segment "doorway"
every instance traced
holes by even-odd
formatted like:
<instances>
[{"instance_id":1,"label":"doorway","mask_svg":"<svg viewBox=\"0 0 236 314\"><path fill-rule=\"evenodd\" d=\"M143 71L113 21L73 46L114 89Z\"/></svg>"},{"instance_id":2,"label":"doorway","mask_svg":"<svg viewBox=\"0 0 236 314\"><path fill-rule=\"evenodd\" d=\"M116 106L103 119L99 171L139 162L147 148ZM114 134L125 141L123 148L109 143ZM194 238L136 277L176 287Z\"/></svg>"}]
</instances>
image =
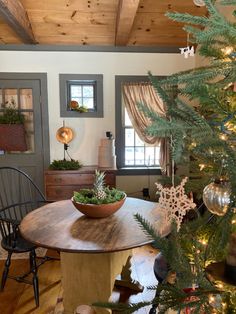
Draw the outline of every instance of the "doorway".
<instances>
[{"instance_id":1,"label":"doorway","mask_svg":"<svg viewBox=\"0 0 236 314\"><path fill-rule=\"evenodd\" d=\"M44 191L44 171L49 165L50 160L49 141L48 105L47 88L47 73L0 73L0 115L5 107L14 105L17 110L24 115L24 124L27 147L27 150L23 152L9 151L0 151L0 166L14 166L24 171L33 178L34 182L38 185L41 190Z\"/></svg>"}]
</instances>

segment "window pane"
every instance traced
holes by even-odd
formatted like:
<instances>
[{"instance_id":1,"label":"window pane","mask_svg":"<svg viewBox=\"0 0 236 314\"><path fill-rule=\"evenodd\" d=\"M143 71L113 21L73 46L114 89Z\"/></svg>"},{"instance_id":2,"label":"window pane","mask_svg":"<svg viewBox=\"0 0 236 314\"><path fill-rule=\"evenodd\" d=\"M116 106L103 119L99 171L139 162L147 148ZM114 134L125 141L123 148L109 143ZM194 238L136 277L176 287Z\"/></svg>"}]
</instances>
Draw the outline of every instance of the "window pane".
<instances>
[{"instance_id":1,"label":"window pane","mask_svg":"<svg viewBox=\"0 0 236 314\"><path fill-rule=\"evenodd\" d=\"M71 100L77 101L79 105L82 105L82 98L76 97L72 97Z\"/></svg>"},{"instance_id":2,"label":"window pane","mask_svg":"<svg viewBox=\"0 0 236 314\"><path fill-rule=\"evenodd\" d=\"M70 85L71 98L77 97L75 98L82 97L82 87L79 85Z\"/></svg>"},{"instance_id":3,"label":"window pane","mask_svg":"<svg viewBox=\"0 0 236 314\"><path fill-rule=\"evenodd\" d=\"M18 108L18 104L17 89L6 89L4 90L5 98L5 106L7 107L11 106L12 107Z\"/></svg>"},{"instance_id":4,"label":"window pane","mask_svg":"<svg viewBox=\"0 0 236 314\"><path fill-rule=\"evenodd\" d=\"M90 85L86 86L88 85L83 85L83 97L89 97L93 98L94 96L94 86Z\"/></svg>"},{"instance_id":5,"label":"window pane","mask_svg":"<svg viewBox=\"0 0 236 314\"><path fill-rule=\"evenodd\" d=\"M94 109L94 99L92 98L83 98L83 102L82 100L83 105L89 109Z\"/></svg>"},{"instance_id":6,"label":"window pane","mask_svg":"<svg viewBox=\"0 0 236 314\"><path fill-rule=\"evenodd\" d=\"M132 126L132 124L129 118L126 108L125 109L125 126Z\"/></svg>"},{"instance_id":7,"label":"window pane","mask_svg":"<svg viewBox=\"0 0 236 314\"><path fill-rule=\"evenodd\" d=\"M137 133L135 131L135 146L144 146L144 142L140 139Z\"/></svg>"},{"instance_id":8,"label":"window pane","mask_svg":"<svg viewBox=\"0 0 236 314\"><path fill-rule=\"evenodd\" d=\"M144 147L135 147L135 165L144 165Z\"/></svg>"},{"instance_id":9,"label":"window pane","mask_svg":"<svg viewBox=\"0 0 236 314\"><path fill-rule=\"evenodd\" d=\"M134 146L134 129L128 128L126 129L125 130L125 146Z\"/></svg>"},{"instance_id":10,"label":"window pane","mask_svg":"<svg viewBox=\"0 0 236 314\"><path fill-rule=\"evenodd\" d=\"M20 89L20 105L21 109L33 109L33 102L32 89Z\"/></svg>"},{"instance_id":11,"label":"window pane","mask_svg":"<svg viewBox=\"0 0 236 314\"><path fill-rule=\"evenodd\" d=\"M145 159L145 165L150 166L154 165L155 163L155 147L149 147L151 146L147 147L146 146Z\"/></svg>"},{"instance_id":12,"label":"window pane","mask_svg":"<svg viewBox=\"0 0 236 314\"><path fill-rule=\"evenodd\" d=\"M159 165L160 163L160 147L159 146L155 148L155 164Z\"/></svg>"},{"instance_id":13,"label":"window pane","mask_svg":"<svg viewBox=\"0 0 236 314\"><path fill-rule=\"evenodd\" d=\"M130 165L134 165L134 148L132 147L126 147L125 150L125 164L126 166Z\"/></svg>"}]
</instances>

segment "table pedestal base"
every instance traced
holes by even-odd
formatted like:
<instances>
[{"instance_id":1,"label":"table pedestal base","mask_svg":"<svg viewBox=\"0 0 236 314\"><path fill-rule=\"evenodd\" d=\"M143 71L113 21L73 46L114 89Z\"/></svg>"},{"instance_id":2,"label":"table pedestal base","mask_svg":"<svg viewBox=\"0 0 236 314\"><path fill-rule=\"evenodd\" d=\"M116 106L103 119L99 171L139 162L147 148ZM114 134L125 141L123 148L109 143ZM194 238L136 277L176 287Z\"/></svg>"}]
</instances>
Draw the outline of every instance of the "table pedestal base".
<instances>
[{"instance_id":1,"label":"table pedestal base","mask_svg":"<svg viewBox=\"0 0 236 314\"><path fill-rule=\"evenodd\" d=\"M123 267L126 263L128 257L132 254L130 250L124 251L109 253L90 254L82 253L71 253L61 252L62 285L64 290L63 298L64 310L64 314L73 314L78 305L86 304L90 305L94 302L104 302L108 301L113 289L116 276L121 273ZM96 307L96 313L103 314L111 313L111 310Z\"/></svg>"},{"instance_id":2,"label":"table pedestal base","mask_svg":"<svg viewBox=\"0 0 236 314\"><path fill-rule=\"evenodd\" d=\"M115 281L115 286L120 287L125 287L138 292L142 292L144 288L138 281L132 279L131 274L131 260L132 256L130 255L128 258L126 263L123 268L121 273L117 279Z\"/></svg>"}]
</instances>

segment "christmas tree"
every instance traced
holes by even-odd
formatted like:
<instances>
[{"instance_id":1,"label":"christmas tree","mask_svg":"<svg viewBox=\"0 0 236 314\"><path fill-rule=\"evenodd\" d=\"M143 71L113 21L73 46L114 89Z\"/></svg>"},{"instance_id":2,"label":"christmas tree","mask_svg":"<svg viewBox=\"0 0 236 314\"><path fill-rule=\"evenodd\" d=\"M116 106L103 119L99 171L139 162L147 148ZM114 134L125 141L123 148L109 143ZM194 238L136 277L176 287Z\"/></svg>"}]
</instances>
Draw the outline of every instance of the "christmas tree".
<instances>
[{"instance_id":1,"label":"christmas tree","mask_svg":"<svg viewBox=\"0 0 236 314\"><path fill-rule=\"evenodd\" d=\"M162 99L166 107L166 117L162 117L150 110L143 104L138 105L152 121L146 132L153 136L164 137L169 140L172 159L172 175L171 179L172 187L177 189L182 179L175 176L174 171L183 162L188 162L189 178L186 192L191 191L197 199L203 200L207 208L204 213L199 214L197 219L187 221L182 224L181 208L173 222L170 235L166 238L162 238L154 227L137 214L135 218L145 233L153 239L154 246L160 250L168 265L169 274L176 275L175 280L165 280L156 287L149 287L156 290L156 297L150 302L143 302L136 304L103 304L103 306L118 309L124 313L132 313L144 306L158 304L158 313L165 313L168 309L190 311L186 313L236 313L236 281L231 284L223 280L217 280L209 270L209 266L213 265L217 268L218 263L229 260L228 271L236 272L236 265L230 264L229 251L230 238L234 231L236 200L236 100L235 84L236 80L236 24L227 20L218 10L214 1L204 0L208 12L208 16L193 16L186 14L168 12L167 16L176 21L186 23L185 29L194 45L198 45L198 53L209 59L209 65L178 73L161 80L157 80L149 73L150 79L156 91ZM232 9L232 15L236 17L235 5L236 1L225 0L220 2L221 5L230 5ZM160 191L165 189L158 185Z\"/></svg>"}]
</instances>

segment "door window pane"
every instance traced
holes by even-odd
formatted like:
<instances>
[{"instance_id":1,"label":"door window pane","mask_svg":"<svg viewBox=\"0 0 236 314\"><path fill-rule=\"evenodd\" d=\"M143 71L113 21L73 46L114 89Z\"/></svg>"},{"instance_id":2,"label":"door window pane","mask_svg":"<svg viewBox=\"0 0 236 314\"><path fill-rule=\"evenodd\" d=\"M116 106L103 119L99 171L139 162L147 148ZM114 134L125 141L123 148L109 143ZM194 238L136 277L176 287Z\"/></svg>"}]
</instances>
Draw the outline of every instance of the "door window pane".
<instances>
[{"instance_id":1,"label":"door window pane","mask_svg":"<svg viewBox=\"0 0 236 314\"><path fill-rule=\"evenodd\" d=\"M27 151L23 152L18 152L14 151L9 153L15 154L20 153L20 154L27 153L33 153L35 150L34 123L33 100L33 93L32 89L26 88L18 89L14 89L1 89L1 94L0 103L4 103L0 109L4 109L4 107L13 107L19 110L20 114L24 114L24 121L25 135L27 147ZM20 103L18 103L18 94L19 98Z\"/></svg>"},{"instance_id":2,"label":"door window pane","mask_svg":"<svg viewBox=\"0 0 236 314\"><path fill-rule=\"evenodd\" d=\"M33 100L32 89L20 89L20 105L21 109L33 109Z\"/></svg>"},{"instance_id":3,"label":"door window pane","mask_svg":"<svg viewBox=\"0 0 236 314\"><path fill-rule=\"evenodd\" d=\"M18 102L17 89L6 89L4 90L5 102L4 106L6 107L10 107L19 108L18 106Z\"/></svg>"}]
</instances>

